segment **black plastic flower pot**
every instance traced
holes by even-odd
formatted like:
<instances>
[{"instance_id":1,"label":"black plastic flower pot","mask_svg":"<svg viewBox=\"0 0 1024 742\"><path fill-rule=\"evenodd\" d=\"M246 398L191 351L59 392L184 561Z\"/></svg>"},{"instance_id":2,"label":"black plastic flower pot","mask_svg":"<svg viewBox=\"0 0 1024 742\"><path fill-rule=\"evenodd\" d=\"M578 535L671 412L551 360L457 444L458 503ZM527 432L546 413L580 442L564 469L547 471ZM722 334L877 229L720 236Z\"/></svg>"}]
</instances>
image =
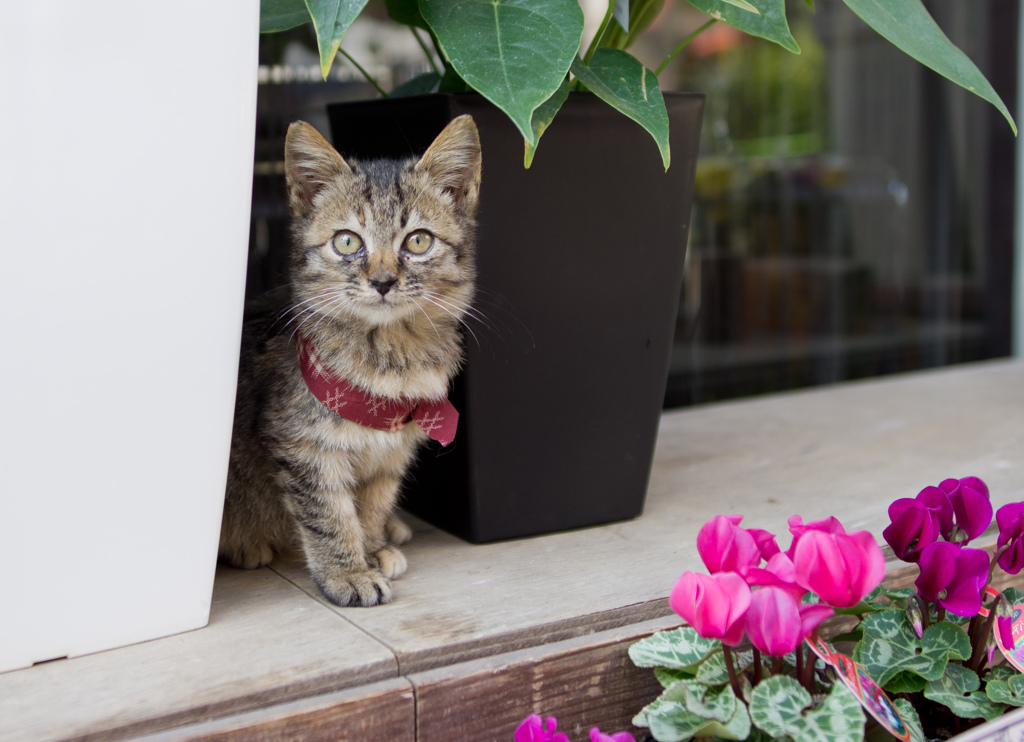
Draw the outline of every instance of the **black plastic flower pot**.
<instances>
[{"instance_id":1,"label":"black plastic flower pot","mask_svg":"<svg viewBox=\"0 0 1024 742\"><path fill-rule=\"evenodd\" d=\"M466 367L454 383L451 398L461 415L458 435L451 447L425 447L405 487L405 509L469 541L482 542L546 533L633 518L642 513L664 393L682 278L704 96L697 93L665 94L671 129L671 168L665 172L655 143L641 127L590 94L572 94L543 137L530 170L523 169L524 140L504 114L477 94L447 94L329 105L328 110L334 144L343 155L396 157L422 153L451 119L467 112L476 120L483 148L483 183L479 215L477 319L468 318Z\"/></svg>"}]
</instances>

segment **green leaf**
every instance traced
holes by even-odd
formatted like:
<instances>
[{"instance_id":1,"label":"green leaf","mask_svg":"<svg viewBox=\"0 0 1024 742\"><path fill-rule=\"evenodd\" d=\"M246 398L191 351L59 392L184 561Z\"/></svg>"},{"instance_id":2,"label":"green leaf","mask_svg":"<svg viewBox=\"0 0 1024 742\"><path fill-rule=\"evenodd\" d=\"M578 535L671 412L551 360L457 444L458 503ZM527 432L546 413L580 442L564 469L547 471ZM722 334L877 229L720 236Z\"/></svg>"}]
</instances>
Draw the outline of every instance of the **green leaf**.
<instances>
[{"instance_id":1,"label":"green leaf","mask_svg":"<svg viewBox=\"0 0 1024 742\"><path fill-rule=\"evenodd\" d=\"M428 27L420 11L418 0L385 0L386 11L389 18L393 21L402 25L410 26L427 29Z\"/></svg>"},{"instance_id":2,"label":"green leaf","mask_svg":"<svg viewBox=\"0 0 1024 742\"><path fill-rule=\"evenodd\" d=\"M722 739L746 739L751 730L750 721L745 705L738 701L730 686L708 688L682 681L664 692L661 697L641 711L633 721L634 725L649 727L653 736L660 742L677 742L697 736L704 737L713 736Z\"/></svg>"},{"instance_id":3,"label":"green leaf","mask_svg":"<svg viewBox=\"0 0 1024 742\"><path fill-rule=\"evenodd\" d=\"M927 681L920 676L912 672L900 672L885 684L884 689L887 693L893 694L902 693L911 693L923 691Z\"/></svg>"},{"instance_id":4,"label":"green leaf","mask_svg":"<svg viewBox=\"0 0 1024 742\"><path fill-rule=\"evenodd\" d=\"M918 713L909 700L901 698L893 702L910 733L910 742L926 742Z\"/></svg>"},{"instance_id":5,"label":"green leaf","mask_svg":"<svg viewBox=\"0 0 1024 742\"><path fill-rule=\"evenodd\" d=\"M752 722L763 731L774 737L788 736L798 740L815 740L819 742L861 742L864 733L865 717L857 698L841 683L835 683L829 694L819 706L811 708L812 699L809 693L795 680L787 676L774 676L763 681L755 687L750 700L750 714Z\"/></svg>"},{"instance_id":6,"label":"green leaf","mask_svg":"<svg viewBox=\"0 0 1024 742\"><path fill-rule=\"evenodd\" d=\"M950 663L939 679L929 681L924 690L925 697L946 706L957 715L963 718L983 718L987 720L994 719L1006 710L1003 706L992 702L987 695L979 690L980 682L977 673L961 665Z\"/></svg>"},{"instance_id":7,"label":"green leaf","mask_svg":"<svg viewBox=\"0 0 1024 742\"><path fill-rule=\"evenodd\" d=\"M657 144L666 171L670 163L668 115L656 75L628 53L619 50L603 48L594 54L589 67L577 56L572 63L571 71L583 84L603 100L645 128L652 136Z\"/></svg>"},{"instance_id":8,"label":"green leaf","mask_svg":"<svg viewBox=\"0 0 1024 742\"><path fill-rule=\"evenodd\" d=\"M689 0L690 4L712 17L749 34L775 42L794 53L800 53L800 49L789 29L785 8L785 0L756 0L760 12L756 14L725 0Z\"/></svg>"},{"instance_id":9,"label":"green leaf","mask_svg":"<svg viewBox=\"0 0 1024 742\"><path fill-rule=\"evenodd\" d=\"M531 120L534 110L553 95L564 79L579 47L585 19L577 0L420 0L420 10L454 68L466 82L510 117L530 145L536 144Z\"/></svg>"},{"instance_id":10,"label":"green leaf","mask_svg":"<svg viewBox=\"0 0 1024 742\"><path fill-rule=\"evenodd\" d=\"M435 72L428 72L417 76L396 87L389 93L389 97L402 97L416 95L426 94L434 92L438 89L441 79Z\"/></svg>"},{"instance_id":11,"label":"green leaf","mask_svg":"<svg viewBox=\"0 0 1024 742\"><path fill-rule=\"evenodd\" d=\"M1002 100L972 61L952 43L932 18L920 0L843 0L855 13L882 36L906 53L926 66L991 103L1004 115L1016 135L1016 125Z\"/></svg>"},{"instance_id":12,"label":"green leaf","mask_svg":"<svg viewBox=\"0 0 1024 742\"><path fill-rule=\"evenodd\" d=\"M684 670L664 668L665 667L654 667L654 676L665 689L677 682L687 680L691 681L695 679L693 674Z\"/></svg>"},{"instance_id":13,"label":"green leaf","mask_svg":"<svg viewBox=\"0 0 1024 742\"><path fill-rule=\"evenodd\" d=\"M695 679L702 684L711 685L715 685L729 682L728 670L723 653L717 653L708 657L706 661L700 665Z\"/></svg>"},{"instance_id":14,"label":"green leaf","mask_svg":"<svg viewBox=\"0 0 1024 742\"><path fill-rule=\"evenodd\" d=\"M936 680L942 676L944 668L950 658L967 659L971 652L970 642L965 633L955 625L944 621L930 626L921 638L917 637L903 610L891 609L865 616L860 624L865 635L854 651L854 657L876 681L880 685L884 687L899 673L911 672L927 680Z\"/></svg>"},{"instance_id":15,"label":"green leaf","mask_svg":"<svg viewBox=\"0 0 1024 742\"><path fill-rule=\"evenodd\" d=\"M534 111L531 124L534 135L534 144L527 142L525 146L524 167L529 169L541 137L548 127L567 98L570 90L570 84L567 76L552 96Z\"/></svg>"},{"instance_id":16,"label":"green leaf","mask_svg":"<svg viewBox=\"0 0 1024 742\"><path fill-rule=\"evenodd\" d=\"M369 0L306 0L306 4L313 22L316 33L322 74L326 80L343 38L349 27Z\"/></svg>"},{"instance_id":17,"label":"green leaf","mask_svg":"<svg viewBox=\"0 0 1024 742\"><path fill-rule=\"evenodd\" d=\"M1009 601L1010 605L1015 606L1020 603L1024 603L1024 592L1017 588L1012 586L1006 588L1002 591L1002 595Z\"/></svg>"},{"instance_id":18,"label":"green leaf","mask_svg":"<svg viewBox=\"0 0 1024 742\"><path fill-rule=\"evenodd\" d=\"M995 703L1004 704L1012 706L1024 706L1024 675L1019 674L1007 680L992 679L986 684L985 691L988 698Z\"/></svg>"},{"instance_id":19,"label":"green leaf","mask_svg":"<svg viewBox=\"0 0 1024 742\"><path fill-rule=\"evenodd\" d=\"M684 626L674 630L657 632L631 645L628 651L630 658L637 667L663 667L690 671L696 673L698 665L705 660L708 655L716 650L720 651L720 643L716 640L701 638L691 626Z\"/></svg>"},{"instance_id":20,"label":"green leaf","mask_svg":"<svg viewBox=\"0 0 1024 742\"><path fill-rule=\"evenodd\" d=\"M1000 680L1006 682L1012 678L1021 675L1015 668L1008 665L998 665L990 668L985 677L985 681L990 682L994 680Z\"/></svg>"},{"instance_id":21,"label":"green leaf","mask_svg":"<svg viewBox=\"0 0 1024 742\"><path fill-rule=\"evenodd\" d=\"M284 31L310 22L311 18L304 0L261 0L260 11L260 33L270 33Z\"/></svg>"},{"instance_id":22,"label":"green leaf","mask_svg":"<svg viewBox=\"0 0 1024 742\"><path fill-rule=\"evenodd\" d=\"M722 0L725 2L741 9L742 10L760 15L760 11L756 7L745 0Z\"/></svg>"},{"instance_id":23,"label":"green leaf","mask_svg":"<svg viewBox=\"0 0 1024 742\"><path fill-rule=\"evenodd\" d=\"M466 92L470 90L468 85L452 67L447 67L439 85L439 92L445 93L452 92Z\"/></svg>"}]
</instances>

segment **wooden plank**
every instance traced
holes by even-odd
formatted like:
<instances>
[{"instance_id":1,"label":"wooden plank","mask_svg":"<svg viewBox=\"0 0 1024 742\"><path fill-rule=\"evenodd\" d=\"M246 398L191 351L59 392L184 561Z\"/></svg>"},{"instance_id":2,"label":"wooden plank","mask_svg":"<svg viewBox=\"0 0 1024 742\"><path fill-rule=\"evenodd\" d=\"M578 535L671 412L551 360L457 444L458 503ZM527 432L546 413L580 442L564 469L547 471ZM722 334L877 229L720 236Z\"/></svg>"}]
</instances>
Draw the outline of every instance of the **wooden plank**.
<instances>
[{"instance_id":1,"label":"wooden plank","mask_svg":"<svg viewBox=\"0 0 1024 742\"><path fill-rule=\"evenodd\" d=\"M407 679L397 679L236 715L228 718L185 726L159 733L136 738L136 742L334 742L376 739L392 742L415 742L415 705L412 685Z\"/></svg>"},{"instance_id":2,"label":"wooden plank","mask_svg":"<svg viewBox=\"0 0 1024 742\"><path fill-rule=\"evenodd\" d=\"M607 733L631 728L631 719L640 709L662 692L651 670L636 668L626 654L631 644L656 630L673 628L681 623L677 616L655 620L574 639L412 675L417 701L417 742L442 742L460 740L508 742L520 721L531 713L557 717L560 729L574 739L585 739L591 726L598 726Z\"/></svg>"}]
</instances>

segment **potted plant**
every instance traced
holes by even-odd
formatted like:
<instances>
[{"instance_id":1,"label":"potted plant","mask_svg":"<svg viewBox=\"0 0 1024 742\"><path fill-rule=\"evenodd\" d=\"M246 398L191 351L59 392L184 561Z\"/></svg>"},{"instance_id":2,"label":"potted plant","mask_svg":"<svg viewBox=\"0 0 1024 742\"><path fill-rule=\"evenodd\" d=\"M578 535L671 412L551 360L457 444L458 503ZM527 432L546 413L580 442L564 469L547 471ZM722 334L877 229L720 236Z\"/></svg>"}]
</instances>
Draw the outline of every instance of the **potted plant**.
<instances>
[{"instance_id":1,"label":"potted plant","mask_svg":"<svg viewBox=\"0 0 1024 742\"><path fill-rule=\"evenodd\" d=\"M657 70L649 70L626 50L664 5L657 0L609 1L600 29L585 49L580 46L584 18L577 0L386 0L387 14L417 37L435 69L404 84L381 100L329 107L335 146L344 154L390 156L420 152L453 116L471 112L480 130L486 164L480 214L478 298L467 342L468 361L451 397L464 416L454 452L426 450L405 499L408 509L475 542L596 524L636 516L642 508L664 390L685 251L702 100L698 94L662 94L656 77L694 37L683 39ZM980 72L943 34L918 0L895 0L884 7L867 0L848 0L849 6L895 45L1009 113ZM263 0L262 30L276 31L313 21L325 75L340 49L345 31L366 5L365 0ZM702 29L719 21L799 52L785 19L785 0L690 0L710 17Z\"/></svg>"},{"instance_id":2,"label":"potted plant","mask_svg":"<svg viewBox=\"0 0 1024 742\"><path fill-rule=\"evenodd\" d=\"M974 476L924 488L915 498L898 499L888 508L892 523L882 534L898 557L921 567L913 589L879 588L886 566L880 549L869 532L848 533L834 517L806 524L797 515L789 520L792 543L784 553L770 532L740 527L742 516L716 516L699 533L696 546L710 574L684 573L671 593L670 604L689 624L679 629L657 633L631 646L629 655L639 667L652 667L665 692L633 719L659 742L676 742L702 736L736 739L792 737L797 742L822 740L856 742L864 738L913 740L946 739L1024 705L1022 591L1012 587L999 592L989 585L996 567L1016 575L1024 565L1024 503L1005 504L996 514L999 532L995 554L968 546L991 524L993 513L986 484ZM824 641L818 626L837 615L841 632ZM1007 662L995 662L997 648Z\"/></svg>"}]
</instances>

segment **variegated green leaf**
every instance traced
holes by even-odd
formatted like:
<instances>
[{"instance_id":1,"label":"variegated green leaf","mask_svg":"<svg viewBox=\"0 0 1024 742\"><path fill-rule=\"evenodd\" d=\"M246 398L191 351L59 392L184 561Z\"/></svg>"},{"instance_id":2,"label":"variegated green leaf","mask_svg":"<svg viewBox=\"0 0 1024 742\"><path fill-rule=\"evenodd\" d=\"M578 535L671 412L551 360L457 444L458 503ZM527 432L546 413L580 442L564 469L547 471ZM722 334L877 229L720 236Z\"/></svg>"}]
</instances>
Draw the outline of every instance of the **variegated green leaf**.
<instances>
[{"instance_id":1,"label":"variegated green leaf","mask_svg":"<svg viewBox=\"0 0 1024 742\"><path fill-rule=\"evenodd\" d=\"M926 742L918 713L909 700L900 697L893 702L910 733L910 742Z\"/></svg>"},{"instance_id":2,"label":"variegated green leaf","mask_svg":"<svg viewBox=\"0 0 1024 742\"><path fill-rule=\"evenodd\" d=\"M694 674L685 670L665 668L666 667L654 667L654 676L665 689L677 682L687 680L695 680Z\"/></svg>"},{"instance_id":3,"label":"variegated green leaf","mask_svg":"<svg viewBox=\"0 0 1024 742\"><path fill-rule=\"evenodd\" d=\"M746 739L750 732L750 722L745 705L736 698L730 686L708 688L694 683L681 682L666 690L659 699L646 707L633 721L635 725L649 727L653 736L660 742L679 742L696 736L705 737L712 736L722 739Z\"/></svg>"},{"instance_id":4,"label":"variegated green leaf","mask_svg":"<svg viewBox=\"0 0 1024 742\"><path fill-rule=\"evenodd\" d=\"M985 692L989 699L995 703L1013 706L1024 706L1024 675L1017 674L1007 680L990 679L986 685Z\"/></svg>"},{"instance_id":5,"label":"variegated green leaf","mask_svg":"<svg viewBox=\"0 0 1024 742\"><path fill-rule=\"evenodd\" d=\"M965 633L958 627L948 622L935 623L926 629L922 638L917 637L903 610L891 609L883 612L866 615L860 625L865 635L854 651L854 657L876 681L880 685L884 687L899 673L911 672L927 680L938 680L942 675L949 658L968 659L971 653L970 643Z\"/></svg>"},{"instance_id":6,"label":"variegated green leaf","mask_svg":"<svg viewBox=\"0 0 1024 742\"><path fill-rule=\"evenodd\" d=\"M773 737L791 737L797 740L814 740L818 742L862 742L866 718L856 697L842 683L835 683L831 691L821 704L812 708L812 699L809 693L795 680L787 676L774 676L763 681L755 687L750 700L750 714L753 724Z\"/></svg>"},{"instance_id":7,"label":"variegated green leaf","mask_svg":"<svg viewBox=\"0 0 1024 742\"><path fill-rule=\"evenodd\" d=\"M979 690L980 682L977 673L961 665L949 663L941 677L928 682L924 691L925 697L946 706L957 715L963 718L983 718L989 721L1005 712L1005 707L992 701L987 695Z\"/></svg>"},{"instance_id":8,"label":"variegated green leaf","mask_svg":"<svg viewBox=\"0 0 1024 742\"><path fill-rule=\"evenodd\" d=\"M696 673L698 665L711 653L720 649L721 645L717 641L700 637L692 627L684 626L674 630L657 632L631 645L628 651L630 658L637 667L663 667L684 670L691 670Z\"/></svg>"}]
</instances>

